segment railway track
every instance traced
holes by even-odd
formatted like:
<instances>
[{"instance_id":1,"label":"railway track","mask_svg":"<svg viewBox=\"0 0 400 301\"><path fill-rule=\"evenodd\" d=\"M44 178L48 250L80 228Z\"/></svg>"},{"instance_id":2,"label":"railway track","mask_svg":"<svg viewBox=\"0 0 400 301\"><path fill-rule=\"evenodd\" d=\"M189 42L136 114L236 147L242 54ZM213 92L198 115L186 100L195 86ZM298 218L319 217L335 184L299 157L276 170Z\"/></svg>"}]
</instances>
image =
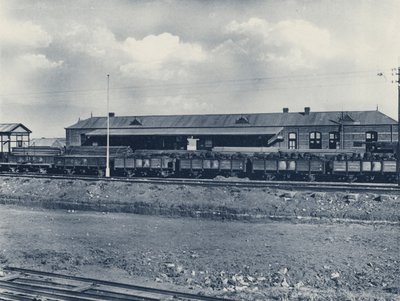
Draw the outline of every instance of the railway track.
<instances>
[{"instance_id":1,"label":"railway track","mask_svg":"<svg viewBox=\"0 0 400 301\"><path fill-rule=\"evenodd\" d=\"M167 300L188 301L192 300L213 301L231 301L231 299L188 293L176 291L122 283L108 281L47 272L13 267L7 267L3 269L7 272L5 277L0 278L0 300L9 301L17 300L22 301L34 300L59 301L97 301L101 300L120 301L150 301Z\"/></svg>"},{"instance_id":2,"label":"railway track","mask_svg":"<svg viewBox=\"0 0 400 301\"><path fill-rule=\"evenodd\" d=\"M368 192L373 193L377 193L400 194L400 188L397 184L374 183L358 183L336 182L312 182L290 181L271 181L249 180L231 180L199 179L177 178L125 178L119 177L103 178L95 176L69 175L58 175L46 174L28 173L24 174L6 173L0 173L0 177L34 178L51 179L71 180L94 181L126 182L131 183L159 184L160 185L179 185L198 186L221 187L256 188L283 189L285 190L316 191L340 191L352 193Z\"/></svg>"}]
</instances>

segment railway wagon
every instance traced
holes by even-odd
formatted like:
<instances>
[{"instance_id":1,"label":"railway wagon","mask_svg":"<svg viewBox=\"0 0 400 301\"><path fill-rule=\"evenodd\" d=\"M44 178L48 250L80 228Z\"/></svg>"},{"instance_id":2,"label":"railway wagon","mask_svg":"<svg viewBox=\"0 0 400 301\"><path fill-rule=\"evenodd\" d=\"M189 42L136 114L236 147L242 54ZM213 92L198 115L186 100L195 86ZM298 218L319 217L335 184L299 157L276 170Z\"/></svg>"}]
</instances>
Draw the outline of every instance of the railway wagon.
<instances>
[{"instance_id":1,"label":"railway wagon","mask_svg":"<svg viewBox=\"0 0 400 301\"><path fill-rule=\"evenodd\" d=\"M83 146L81 147L72 147L67 149L64 155L56 157L54 163L54 168L58 173L77 174L96 174L100 176L104 176L107 162L106 155L107 150L106 147L101 147ZM132 150L128 147L109 147L110 163L110 169L113 168L115 158L119 156L125 156L132 153Z\"/></svg>"},{"instance_id":2,"label":"railway wagon","mask_svg":"<svg viewBox=\"0 0 400 301\"><path fill-rule=\"evenodd\" d=\"M257 157L253 157L250 159L251 163L251 178L260 178L272 180L274 179L313 180L325 174L325 161L321 158L273 158L265 157L261 158Z\"/></svg>"},{"instance_id":3,"label":"railway wagon","mask_svg":"<svg viewBox=\"0 0 400 301\"><path fill-rule=\"evenodd\" d=\"M55 159L54 165L54 169L60 173L73 174L97 174L100 176L104 176L106 165L106 156L96 156L82 155L84 156L76 155L63 155L65 156L60 156ZM111 164L113 160L111 158L110 162Z\"/></svg>"},{"instance_id":4,"label":"railway wagon","mask_svg":"<svg viewBox=\"0 0 400 301\"><path fill-rule=\"evenodd\" d=\"M218 176L216 175L229 176L235 176L242 177L246 175L247 169L247 159L244 157L240 157L233 155L231 156L217 156L214 158L190 157L186 158L179 158L178 163L178 170L179 174L184 176L199 177L204 177L208 178Z\"/></svg>"},{"instance_id":5,"label":"railway wagon","mask_svg":"<svg viewBox=\"0 0 400 301\"><path fill-rule=\"evenodd\" d=\"M1 169L6 171L17 172L35 172L46 173L53 170L55 159L56 157L61 155L61 149L52 147L15 147L8 155L6 161L0 163Z\"/></svg>"},{"instance_id":6,"label":"railway wagon","mask_svg":"<svg viewBox=\"0 0 400 301\"><path fill-rule=\"evenodd\" d=\"M158 176L165 177L170 176L175 174L176 168L176 159L165 155L153 155L148 157L139 155L128 155L130 156L116 157L114 160L114 170L116 175L123 175L128 177L137 176Z\"/></svg>"},{"instance_id":7,"label":"railway wagon","mask_svg":"<svg viewBox=\"0 0 400 301\"><path fill-rule=\"evenodd\" d=\"M380 158L376 159L345 159L336 159L332 161L332 169L331 173L335 178L339 180L354 181L358 180L365 181L369 181L390 182L396 180L396 160L392 159L384 159Z\"/></svg>"}]
</instances>

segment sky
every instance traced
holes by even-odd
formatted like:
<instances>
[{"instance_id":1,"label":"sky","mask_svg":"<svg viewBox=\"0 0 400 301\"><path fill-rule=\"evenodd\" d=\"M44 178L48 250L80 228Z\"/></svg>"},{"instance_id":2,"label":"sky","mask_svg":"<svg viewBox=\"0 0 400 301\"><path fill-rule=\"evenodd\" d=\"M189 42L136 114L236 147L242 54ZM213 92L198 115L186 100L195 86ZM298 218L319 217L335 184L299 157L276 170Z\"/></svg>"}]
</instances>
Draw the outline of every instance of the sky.
<instances>
[{"instance_id":1,"label":"sky","mask_svg":"<svg viewBox=\"0 0 400 301\"><path fill-rule=\"evenodd\" d=\"M280 112L285 106L292 112L304 111L304 107L311 107L311 111L379 110L397 120L397 79L392 70L400 65L400 0L334 0L206 1L151 0L39 1L0 0L0 123L19 122L33 130L32 137L64 137L66 127L91 116L107 116L107 75L110 74L109 89L110 110L119 116L182 114L243 113Z\"/></svg>"}]
</instances>

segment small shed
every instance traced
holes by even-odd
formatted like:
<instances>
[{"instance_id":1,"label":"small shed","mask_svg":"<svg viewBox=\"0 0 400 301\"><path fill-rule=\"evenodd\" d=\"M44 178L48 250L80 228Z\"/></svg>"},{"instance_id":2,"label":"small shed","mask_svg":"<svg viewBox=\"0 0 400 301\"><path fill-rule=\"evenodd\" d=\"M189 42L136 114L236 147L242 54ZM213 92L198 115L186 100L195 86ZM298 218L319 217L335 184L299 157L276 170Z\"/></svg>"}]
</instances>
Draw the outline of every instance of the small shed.
<instances>
[{"instance_id":1,"label":"small shed","mask_svg":"<svg viewBox=\"0 0 400 301\"><path fill-rule=\"evenodd\" d=\"M20 123L4 123L0 125L0 152L10 152L12 147L24 147L29 145L30 141L30 135L32 132L27 127Z\"/></svg>"}]
</instances>

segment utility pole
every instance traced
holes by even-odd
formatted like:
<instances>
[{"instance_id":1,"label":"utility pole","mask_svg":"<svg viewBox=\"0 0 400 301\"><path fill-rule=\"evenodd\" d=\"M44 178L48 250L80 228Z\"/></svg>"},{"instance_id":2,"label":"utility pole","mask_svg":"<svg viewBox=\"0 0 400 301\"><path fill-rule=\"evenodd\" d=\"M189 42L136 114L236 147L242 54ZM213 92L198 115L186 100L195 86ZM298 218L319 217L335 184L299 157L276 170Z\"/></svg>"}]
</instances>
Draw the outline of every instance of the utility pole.
<instances>
[{"instance_id":1,"label":"utility pole","mask_svg":"<svg viewBox=\"0 0 400 301\"><path fill-rule=\"evenodd\" d=\"M106 168L105 175L108 179L110 176L110 150L109 152L110 144L110 127L109 100L109 75L107 75L107 138L106 157Z\"/></svg>"}]
</instances>

